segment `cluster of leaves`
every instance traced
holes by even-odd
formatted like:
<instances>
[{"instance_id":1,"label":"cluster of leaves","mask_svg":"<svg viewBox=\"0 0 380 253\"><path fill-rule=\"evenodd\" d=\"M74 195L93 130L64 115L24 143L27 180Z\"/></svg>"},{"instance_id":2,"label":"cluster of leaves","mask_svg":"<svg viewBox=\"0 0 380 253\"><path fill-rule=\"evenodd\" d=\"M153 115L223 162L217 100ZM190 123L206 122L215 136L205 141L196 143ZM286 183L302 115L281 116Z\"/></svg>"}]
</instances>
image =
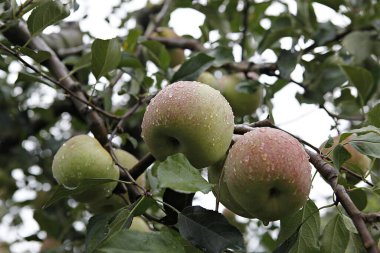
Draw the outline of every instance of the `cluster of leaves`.
<instances>
[{"instance_id":1,"label":"cluster of leaves","mask_svg":"<svg viewBox=\"0 0 380 253\"><path fill-rule=\"evenodd\" d=\"M299 212L264 229L260 221L241 222L233 216L227 220L220 214L191 204L195 192L209 193L212 186L181 156L175 156L162 163L156 163L147 172L152 196L143 196L131 205L109 214L91 216L84 205L67 198L72 192L57 186L51 174L52 156L64 141L75 134L88 132L92 128L84 116L67 97L54 80L56 76L43 66L55 52L68 71L58 82L73 76L86 95L90 104L101 111L109 133L116 131L122 148L141 158L147 152L140 136L140 124L146 105L141 101L168 83L180 80L194 80L207 69L224 73L242 71L276 77L276 82L259 81L266 90L265 104L261 107L265 113L271 114L272 107L271 100L277 92L289 84L297 84L304 90L296 96L300 103L308 103L334 110L328 112L336 121L334 128L339 129L339 119L360 119L350 122L350 131L341 137L342 142L351 132L358 135L349 142L359 151L373 158L380 159L380 90L379 59L380 5L377 0L369 1L337 0L295 1L296 11L283 1L215 0L202 4L196 1L166 1L162 4L150 5L122 17L119 29L126 31L126 36L104 40L92 37L90 33L82 32L78 23L62 21L79 7L73 3L66 5L54 0L25 1L21 4L12 0L0 0L0 116L0 216L2 220L11 220L10 226L18 229L22 224L21 210L32 208L34 219L46 236L38 232L20 240L46 242L49 237L59 242L53 252L74 252L84 250L88 252L117 252L121 251L164 252L222 252L226 249L244 251L243 235L249 245L253 229L260 242L260 250L279 252L363 252L363 247L356 229L340 208L332 208L321 217L318 209L311 200ZM201 38L184 37L185 42L170 46L190 49L185 62L176 68L170 68L169 42L154 40L147 32L151 26L157 26L155 19L167 2L171 2L167 13L159 20L161 26L168 26L170 13L180 8L190 8L204 14L207 18L200 28ZM379 212L377 180L373 177L374 188L361 188L347 184L352 199L360 210ZM139 233L128 231L132 218L144 214L160 217L160 223L151 218L150 225L156 231L149 233ZM333 21L321 22L317 19L316 8L327 8L350 20L347 25L338 26ZM19 24L25 24L32 38L20 46L15 35L7 33ZM342 144L334 149L333 163L338 169L350 157ZM276 62L260 65L250 61L272 51L277 57ZM42 39L53 51L35 50L32 39ZM292 79L296 67L303 70L302 83ZM136 108L119 130L118 123L132 108ZM236 63L232 48L241 49L242 60ZM45 28L55 25L59 33L44 34ZM126 7L124 2L113 7L112 15ZM30 198L18 197L25 189L35 194ZM210 41L210 32L217 31L218 39ZM372 175L380 174L380 167L373 166ZM253 115L244 119L251 122L262 115ZM24 58L34 69L19 63ZM90 183L73 191L92 188ZM126 23L136 24L134 28L126 30ZM273 15L273 7L282 10ZM86 232L77 225L86 224ZM373 230L374 237L378 239L380 234ZM291 47L282 46L287 39ZM6 253L8 246L0 244ZM246 83L257 85L257 80ZM155 64L154 72L148 67ZM45 195L54 191L53 197Z\"/></svg>"}]
</instances>

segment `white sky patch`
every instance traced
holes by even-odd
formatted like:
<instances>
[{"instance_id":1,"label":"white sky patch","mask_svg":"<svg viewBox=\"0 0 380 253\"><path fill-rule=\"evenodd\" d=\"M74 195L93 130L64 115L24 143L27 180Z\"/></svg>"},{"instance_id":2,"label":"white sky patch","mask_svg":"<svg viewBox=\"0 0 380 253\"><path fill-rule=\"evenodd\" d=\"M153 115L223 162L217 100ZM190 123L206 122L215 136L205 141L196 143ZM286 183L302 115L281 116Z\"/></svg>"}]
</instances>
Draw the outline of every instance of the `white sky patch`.
<instances>
[{"instance_id":1,"label":"white sky patch","mask_svg":"<svg viewBox=\"0 0 380 253\"><path fill-rule=\"evenodd\" d=\"M201 31L199 27L203 24L205 19L205 15L201 13L200 12L190 8L179 8L174 11L171 14L169 23L169 27L172 27L177 34L181 36L184 35L190 35L194 37L195 38L199 38L201 35Z\"/></svg>"}]
</instances>

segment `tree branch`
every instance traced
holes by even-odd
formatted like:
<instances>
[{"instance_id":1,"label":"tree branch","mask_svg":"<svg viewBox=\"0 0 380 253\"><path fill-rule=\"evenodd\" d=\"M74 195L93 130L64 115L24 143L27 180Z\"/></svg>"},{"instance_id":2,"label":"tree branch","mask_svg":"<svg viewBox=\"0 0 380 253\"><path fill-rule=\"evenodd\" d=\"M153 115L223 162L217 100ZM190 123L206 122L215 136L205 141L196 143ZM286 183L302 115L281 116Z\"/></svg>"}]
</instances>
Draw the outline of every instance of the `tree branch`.
<instances>
[{"instance_id":1,"label":"tree branch","mask_svg":"<svg viewBox=\"0 0 380 253\"><path fill-rule=\"evenodd\" d=\"M364 115L347 116L335 114L329 111L324 105L320 105L321 110L322 109L331 117L338 120L340 119L352 121L364 121L365 119Z\"/></svg>"},{"instance_id":2,"label":"tree branch","mask_svg":"<svg viewBox=\"0 0 380 253\"><path fill-rule=\"evenodd\" d=\"M338 172L328 163L322 159L319 154L317 154L309 150L306 151L310 157L309 161L311 162L321 175L324 179L332 188L339 201L349 216L352 220L360 236L364 246L369 253L378 253L380 252L366 225L365 220L362 214L355 205L352 201L345 189L342 185L338 184Z\"/></svg>"},{"instance_id":3,"label":"tree branch","mask_svg":"<svg viewBox=\"0 0 380 253\"><path fill-rule=\"evenodd\" d=\"M367 223L375 223L380 222L380 213L378 212L374 213L362 214L362 216L363 220Z\"/></svg>"}]
</instances>

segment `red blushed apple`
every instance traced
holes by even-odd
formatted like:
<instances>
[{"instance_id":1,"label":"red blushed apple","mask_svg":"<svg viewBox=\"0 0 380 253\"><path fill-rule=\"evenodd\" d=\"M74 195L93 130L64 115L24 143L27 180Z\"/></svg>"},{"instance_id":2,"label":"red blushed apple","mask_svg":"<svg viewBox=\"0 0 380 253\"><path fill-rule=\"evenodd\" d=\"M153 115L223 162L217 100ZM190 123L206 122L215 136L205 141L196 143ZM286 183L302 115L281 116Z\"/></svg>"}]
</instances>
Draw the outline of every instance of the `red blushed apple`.
<instances>
[{"instance_id":1,"label":"red blushed apple","mask_svg":"<svg viewBox=\"0 0 380 253\"><path fill-rule=\"evenodd\" d=\"M292 214L304 205L308 197L311 186L311 167L308 161L308 156L303 147L295 138L284 132L273 128L264 127L262 128L257 128L243 135L232 147L229 152L224 165L225 174L224 179L232 198L247 212L253 217L260 219L265 222L277 220Z\"/></svg>"},{"instance_id":2,"label":"red blushed apple","mask_svg":"<svg viewBox=\"0 0 380 253\"><path fill-rule=\"evenodd\" d=\"M142 127L142 136L150 151L154 157L161 161L165 160L167 157L176 153L183 153L194 167L201 168L209 166L220 160L225 154L231 142L234 126L234 118L231 107L220 92L207 85L198 82L184 81L180 81L166 87L162 90L153 98L148 106L143 118Z\"/></svg>"}]
</instances>

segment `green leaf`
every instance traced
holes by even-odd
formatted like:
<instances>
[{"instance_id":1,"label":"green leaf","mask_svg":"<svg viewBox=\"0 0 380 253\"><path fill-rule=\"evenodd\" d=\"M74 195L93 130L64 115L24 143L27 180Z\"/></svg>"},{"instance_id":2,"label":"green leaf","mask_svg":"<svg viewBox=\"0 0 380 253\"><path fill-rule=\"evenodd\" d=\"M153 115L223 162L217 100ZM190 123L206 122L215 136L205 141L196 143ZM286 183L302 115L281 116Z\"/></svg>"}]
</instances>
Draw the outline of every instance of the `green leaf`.
<instances>
[{"instance_id":1,"label":"green leaf","mask_svg":"<svg viewBox=\"0 0 380 253\"><path fill-rule=\"evenodd\" d=\"M194 245L206 252L213 253L218 253L222 252L227 248L242 250L244 247L244 241L242 236L238 229L229 224L224 216L217 212L205 209L199 206L191 206L184 209L178 216L178 225L179 231L183 238L187 239Z\"/></svg>"},{"instance_id":2,"label":"green leaf","mask_svg":"<svg viewBox=\"0 0 380 253\"><path fill-rule=\"evenodd\" d=\"M272 46L275 42L278 42L281 38L286 37L295 37L298 35L297 34L294 29L295 28L290 27L288 28L276 30L269 29L260 42L257 49L258 53L262 53L267 49Z\"/></svg>"},{"instance_id":3,"label":"green leaf","mask_svg":"<svg viewBox=\"0 0 380 253\"><path fill-rule=\"evenodd\" d=\"M293 246L289 252L293 253L314 252L318 249L318 245L320 230L320 218L318 209L312 200L308 200L303 208L296 213L290 216L285 218L280 221L281 227L280 233L278 239L278 244L280 245L286 240L292 236L296 231L299 227L299 236Z\"/></svg>"},{"instance_id":4,"label":"green leaf","mask_svg":"<svg viewBox=\"0 0 380 253\"><path fill-rule=\"evenodd\" d=\"M250 94L255 93L259 88L260 87L260 83L258 81L254 80L244 80L240 82L235 86L235 88L236 90L241 93Z\"/></svg>"},{"instance_id":5,"label":"green leaf","mask_svg":"<svg viewBox=\"0 0 380 253\"><path fill-rule=\"evenodd\" d=\"M60 200L83 192L89 190L95 186L106 183L112 182L116 181L112 179L98 178L94 178L92 179L86 179L81 182L78 186L72 189L68 189L66 188L62 185L58 185L56 189L52 195L44 205L43 208L46 208Z\"/></svg>"},{"instance_id":6,"label":"green leaf","mask_svg":"<svg viewBox=\"0 0 380 253\"><path fill-rule=\"evenodd\" d=\"M116 234L107 242L94 252L99 253L164 253L185 253L185 249L180 240L167 231L164 230L159 232L143 232L127 230L122 230Z\"/></svg>"},{"instance_id":7,"label":"green leaf","mask_svg":"<svg viewBox=\"0 0 380 253\"><path fill-rule=\"evenodd\" d=\"M49 52L45 51L36 51L32 49L25 47L21 47L17 49L23 54L28 56L37 62L40 63L50 58L51 56L51 54Z\"/></svg>"},{"instance_id":8,"label":"green leaf","mask_svg":"<svg viewBox=\"0 0 380 253\"><path fill-rule=\"evenodd\" d=\"M364 248L363 243L359 235L358 234L350 233L350 237L348 246L346 251L344 252L347 253L363 253L368 251Z\"/></svg>"},{"instance_id":9,"label":"green leaf","mask_svg":"<svg viewBox=\"0 0 380 253\"><path fill-rule=\"evenodd\" d=\"M365 102L366 102L370 95L371 90L373 85L373 77L371 73L367 70L361 67L352 66L346 65L342 65L340 66L350 82L350 83L356 87L364 103Z\"/></svg>"},{"instance_id":10,"label":"green leaf","mask_svg":"<svg viewBox=\"0 0 380 253\"><path fill-rule=\"evenodd\" d=\"M27 21L27 25L30 32L32 36L36 35L36 34L41 32L47 27L65 18L70 14L69 10L64 7L60 1L49 0L38 6L32 12Z\"/></svg>"},{"instance_id":11,"label":"green leaf","mask_svg":"<svg viewBox=\"0 0 380 253\"><path fill-rule=\"evenodd\" d=\"M380 128L380 103L378 103L369 111L367 115L368 115L368 123L378 128Z\"/></svg>"},{"instance_id":12,"label":"green leaf","mask_svg":"<svg viewBox=\"0 0 380 253\"><path fill-rule=\"evenodd\" d=\"M213 65L213 66L217 67L221 67L223 65L234 61L234 57L232 52L232 48L223 46L220 46L213 49L207 53L210 56L214 58Z\"/></svg>"},{"instance_id":13,"label":"green leaf","mask_svg":"<svg viewBox=\"0 0 380 253\"><path fill-rule=\"evenodd\" d=\"M171 81L173 82L181 80L190 80L188 81L194 80L203 72L205 71L213 64L214 58L203 53L198 53L183 63L180 68L174 75Z\"/></svg>"},{"instance_id":14,"label":"green leaf","mask_svg":"<svg viewBox=\"0 0 380 253\"><path fill-rule=\"evenodd\" d=\"M354 31L343 38L342 44L347 50L349 52L354 56L357 62L361 62L370 56L373 46L373 40L371 37L371 32L365 31Z\"/></svg>"},{"instance_id":15,"label":"green leaf","mask_svg":"<svg viewBox=\"0 0 380 253\"><path fill-rule=\"evenodd\" d=\"M177 154L167 158L164 162L159 162L157 169L157 174L159 181L160 187L167 187L180 192L186 193L190 193L200 191L206 193L210 191L212 187L212 184L209 184L201 175L200 171L193 167L188 161L183 154Z\"/></svg>"},{"instance_id":16,"label":"green leaf","mask_svg":"<svg viewBox=\"0 0 380 253\"><path fill-rule=\"evenodd\" d=\"M91 60L92 72L97 80L101 77L105 75L110 71L116 68L119 64L121 58L120 43L115 37L114 39L106 40L96 39L93 43L91 49L91 56L92 54Z\"/></svg>"},{"instance_id":17,"label":"green leaf","mask_svg":"<svg viewBox=\"0 0 380 253\"><path fill-rule=\"evenodd\" d=\"M342 144L339 144L334 148L333 153L333 161L335 168L339 170L339 169L345 161L346 161L351 158L351 155Z\"/></svg>"},{"instance_id":18,"label":"green leaf","mask_svg":"<svg viewBox=\"0 0 380 253\"><path fill-rule=\"evenodd\" d=\"M315 40L316 45L322 46L326 44L327 42L331 41L336 37L337 31L337 27L333 24L331 22L328 22L324 23L320 23L317 31L313 38L313 40Z\"/></svg>"},{"instance_id":19,"label":"green leaf","mask_svg":"<svg viewBox=\"0 0 380 253\"><path fill-rule=\"evenodd\" d=\"M360 135L356 136L352 139L351 139L349 143L356 149L360 152L364 154L375 158L380 159L380 134L371 132L363 135Z\"/></svg>"},{"instance_id":20,"label":"green leaf","mask_svg":"<svg viewBox=\"0 0 380 253\"><path fill-rule=\"evenodd\" d=\"M165 46L160 43L156 41L145 41L141 43L141 44L148 49L148 55L149 59L153 61L157 66L164 70L168 69L170 62L170 56Z\"/></svg>"},{"instance_id":21,"label":"green leaf","mask_svg":"<svg viewBox=\"0 0 380 253\"><path fill-rule=\"evenodd\" d=\"M34 82L47 84L47 85L51 86L52 84L45 80L34 74L32 74L25 72L20 72L19 71L17 81L16 79L15 83L24 82L29 83Z\"/></svg>"},{"instance_id":22,"label":"green leaf","mask_svg":"<svg viewBox=\"0 0 380 253\"><path fill-rule=\"evenodd\" d=\"M296 66L298 61L298 54L299 53L286 50L282 50L280 54L277 62L278 68L279 68L281 77L288 79L290 78L290 74L292 73Z\"/></svg>"},{"instance_id":23,"label":"green leaf","mask_svg":"<svg viewBox=\"0 0 380 253\"><path fill-rule=\"evenodd\" d=\"M98 215L93 216L90 220L87 228L86 243L86 252L88 253L92 252L97 248L107 244L113 237L121 231L127 229L131 225L133 217L139 215L141 210L139 212L138 209L141 208L145 211L146 209L146 200L151 198L143 197L139 198L135 203L127 207L123 207L116 211L111 213ZM142 204L145 207L141 207Z\"/></svg>"},{"instance_id":24,"label":"green leaf","mask_svg":"<svg viewBox=\"0 0 380 253\"><path fill-rule=\"evenodd\" d=\"M357 188L354 189L349 191L348 194L355 205L359 210L363 210L367 205L367 196L366 192L363 189Z\"/></svg>"},{"instance_id":25,"label":"green leaf","mask_svg":"<svg viewBox=\"0 0 380 253\"><path fill-rule=\"evenodd\" d=\"M137 57L136 57L131 54L124 52L123 51L119 65L119 67L125 67L135 69L143 69L143 66Z\"/></svg>"},{"instance_id":26,"label":"green leaf","mask_svg":"<svg viewBox=\"0 0 380 253\"><path fill-rule=\"evenodd\" d=\"M123 48L128 52L132 53L135 51L139 36L142 34L141 30L137 29L132 29L130 30L129 31L127 37L124 43L123 44Z\"/></svg>"},{"instance_id":27,"label":"green leaf","mask_svg":"<svg viewBox=\"0 0 380 253\"><path fill-rule=\"evenodd\" d=\"M341 214L343 219L344 225L346 226L347 230L351 232L352 233L353 233L357 234L358 232L354 224L353 223L352 219L347 216L343 214Z\"/></svg>"},{"instance_id":28,"label":"green leaf","mask_svg":"<svg viewBox=\"0 0 380 253\"><path fill-rule=\"evenodd\" d=\"M86 253L90 253L94 251L100 244L104 239L107 233L110 220L114 217L115 213L107 213L105 214L95 215L91 217L88 223L87 227L87 231L85 243L85 251Z\"/></svg>"},{"instance_id":29,"label":"green leaf","mask_svg":"<svg viewBox=\"0 0 380 253\"><path fill-rule=\"evenodd\" d=\"M339 253L344 253L349 241L349 232L345 226L342 216L338 214L328 222L322 234L321 245L321 253L332 253L330 252Z\"/></svg>"},{"instance_id":30,"label":"green leaf","mask_svg":"<svg viewBox=\"0 0 380 253\"><path fill-rule=\"evenodd\" d=\"M288 238L279 245L273 252L274 253L287 253L291 250L293 246L297 241L299 235L299 231L301 227L301 225L299 225L295 232Z\"/></svg>"},{"instance_id":31,"label":"green leaf","mask_svg":"<svg viewBox=\"0 0 380 253\"><path fill-rule=\"evenodd\" d=\"M339 6L342 4L344 4L344 0L318 0L314 1L317 2L321 4L325 5L335 10L336 11L340 10L339 9Z\"/></svg>"},{"instance_id":32,"label":"green leaf","mask_svg":"<svg viewBox=\"0 0 380 253\"><path fill-rule=\"evenodd\" d=\"M313 6L311 1L297 0L297 19L303 26L302 28L310 33L313 33L317 28L317 21Z\"/></svg>"},{"instance_id":33,"label":"green leaf","mask_svg":"<svg viewBox=\"0 0 380 253\"><path fill-rule=\"evenodd\" d=\"M349 131L346 132L348 133L343 133L341 136L345 135L348 136L352 134L352 133L356 133L360 135L360 134L371 133L375 133L379 135L380 135L380 129L376 127L370 125L370 126L363 127L358 129L354 129Z\"/></svg>"}]
</instances>

